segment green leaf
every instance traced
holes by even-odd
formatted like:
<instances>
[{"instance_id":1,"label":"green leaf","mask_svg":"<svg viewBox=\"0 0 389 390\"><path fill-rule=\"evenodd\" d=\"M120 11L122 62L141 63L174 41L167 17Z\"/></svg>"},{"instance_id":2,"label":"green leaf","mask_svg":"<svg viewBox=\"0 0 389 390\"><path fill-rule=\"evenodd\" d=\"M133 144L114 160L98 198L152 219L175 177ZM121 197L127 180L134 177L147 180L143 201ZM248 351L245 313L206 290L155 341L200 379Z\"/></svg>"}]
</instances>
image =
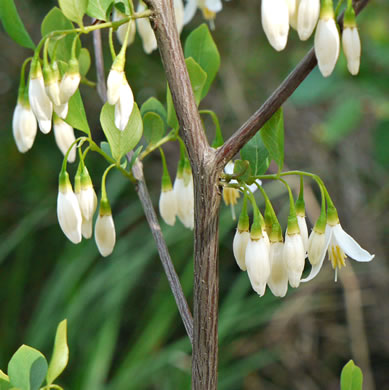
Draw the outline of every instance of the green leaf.
<instances>
[{"instance_id":1,"label":"green leaf","mask_svg":"<svg viewBox=\"0 0 389 390\"><path fill-rule=\"evenodd\" d=\"M167 113L165 108L161 102L157 99L155 97L151 97L141 105L141 114L143 118L145 114L149 112L153 112L159 115L166 124L167 122Z\"/></svg>"},{"instance_id":2,"label":"green leaf","mask_svg":"<svg viewBox=\"0 0 389 390\"><path fill-rule=\"evenodd\" d=\"M114 159L113 155L112 154L111 148L108 142L104 141L103 140L100 144L100 147L103 151L106 154L113 159ZM120 164L123 168L124 169L126 168L127 164L127 159L126 157L122 157Z\"/></svg>"},{"instance_id":3,"label":"green leaf","mask_svg":"<svg viewBox=\"0 0 389 390\"><path fill-rule=\"evenodd\" d=\"M100 118L101 124L104 132L110 145L114 159L118 161L127 153L133 149L141 139L143 130L143 122L137 104L135 103L128 123L125 129L121 131L115 126L114 119L114 114L115 108L107 103L102 107Z\"/></svg>"},{"instance_id":4,"label":"green leaf","mask_svg":"<svg viewBox=\"0 0 389 390\"><path fill-rule=\"evenodd\" d=\"M88 72L91 65L91 59L89 51L85 48L81 48L80 53L78 58L79 64L80 74L83 76L85 76Z\"/></svg>"},{"instance_id":5,"label":"green leaf","mask_svg":"<svg viewBox=\"0 0 389 390\"><path fill-rule=\"evenodd\" d=\"M54 347L52 357L48 369L46 377L47 384L52 384L57 377L63 372L68 363L69 353L69 349L67 343L67 321L66 319L58 324L55 338Z\"/></svg>"},{"instance_id":6,"label":"green leaf","mask_svg":"<svg viewBox=\"0 0 389 390\"><path fill-rule=\"evenodd\" d=\"M191 57L185 60L189 75L192 87L194 93L197 106L198 106L202 98L202 94L207 78L207 74L197 62Z\"/></svg>"},{"instance_id":7,"label":"green leaf","mask_svg":"<svg viewBox=\"0 0 389 390\"><path fill-rule=\"evenodd\" d=\"M242 159L249 161L252 173L255 176L264 174L267 170L270 164L269 153L264 144L261 136L259 131L241 150L240 153Z\"/></svg>"},{"instance_id":8,"label":"green leaf","mask_svg":"<svg viewBox=\"0 0 389 390\"><path fill-rule=\"evenodd\" d=\"M69 103L69 109L68 114L65 121L74 128L82 131L88 135L90 135L90 130L84 107L81 96L78 89L75 94L70 98Z\"/></svg>"},{"instance_id":9,"label":"green leaf","mask_svg":"<svg viewBox=\"0 0 389 390\"><path fill-rule=\"evenodd\" d=\"M281 107L265 124L259 132L262 138L264 144L268 150L270 159L272 159L276 162L281 172L284 162L284 131L283 112Z\"/></svg>"},{"instance_id":10,"label":"green leaf","mask_svg":"<svg viewBox=\"0 0 389 390\"><path fill-rule=\"evenodd\" d=\"M0 371L0 390L7 390L11 389L11 385L10 383L9 378L1 369Z\"/></svg>"},{"instance_id":11,"label":"green leaf","mask_svg":"<svg viewBox=\"0 0 389 390\"><path fill-rule=\"evenodd\" d=\"M188 58L185 60L189 75L193 91L195 96L196 104L199 105L204 87L207 79L207 75L198 63L192 58ZM178 122L169 86L167 86L167 98L166 96L167 104L167 122L170 127L174 128L178 128Z\"/></svg>"},{"instance_id":12,"label":"green leaf","mask_svg":"<svg viewBox=\"0 0 389 390\"><path fill-rule=\"evenodd\" d=\"M32 40L25 27L18 13L15 5L13 0L1 0L0 13L0 19L2 23L5 30L8 34L15 42L24 47L32 49L35 49L35 45Z\"/></svg>"},{"instance_id":13,"label":"green leaf","mask_svg":"<svg viewBox=\"0 0 389 390\"><path fill-rule=\"evenodd\" d=\"M140 145L135 151L131 158L130 164L129 165L129 169L131 169L136 159L139 155L141 152L143 148L143 145Z\"/></svg>"},{"instance_id":14,"label":"green leaf","mask_svg":"<svg viewBox=\"0 0 389 390\"><path fill-rule=\"evenodd\" d=\"M233 174L241 180L243 181L247 181L252 175L252 174L249 161L245 160L235 160L234 165L234 169Z\"/></svg>"},{"instance_id":15,"label":"green leaf","mask_svg":"<svg viewBox=\"0 0 389 390\"><path fill-rule=\"evenodd\" d=\"M64 15L70 20L77 23L82 26L83 24L82 20L85 13L88 7L88 0L57 0L59 1L59 5Z\"/></svg>"},{"instance_id":16,"label":"green leaf","mask_svg":"<svg viewBox=\"0 0 389 390\"><path fill-rule=\"evenodd\" d=\"M323 126L322 140L331 146L335 145L347 135L355 129L361 121L363 117L362 103L359 98L350 97L345 100L339 101L329 113L327 120Z\"/></svg>"},{"instance_id":17,"label":"green leaf","mask_svg":"<svg viewBox=\"0 0 389 390\"><path fill-rule=\"evenodd\" d=\"M108 19L107 11L108 11L110 7L113 2L113 0L89 0L88 5L87 11L86 12L90 17L95 18L99 20L107 21Z\"/></svg>"},{"instance_id":18,"label":"green leaf","mask_svg":"<svg viewBox=\"0 0 389 390\"><path fill-rule=\"evenodd\" d=\"M155 144L164 136L165 130L165 126L163 121L161 117L157 114L153 112L148 112L143 118L144 136L147 141L151 144Z\"/></svg>"},{"instance_id":19,"label":"green leaf","mask_svg":"<svg viewBox=\"0 0 389 390\"><path fill-rule=\"evenodd\" d=\"M67 19L59 8L53 7L45 17L42 23L41 30L42 37L43 37L53 31L62 30L69 30L74 28L73 24ZM73 41L76 36L75 32L64 37L60 35L50 40L49 47L49 52L50 56L52 56L56 45L56 56L57 60L62 60L68 62L71 56L71 52ZM76 55L78 56L80 52L81 45L79 39L76 45Z\"/></svg>"},{"instance_id":20,"label":"green leaf","mask_svg":"<svg viewBox=\"0 0 389 390\"><path fill-rule=\"evenodd\" d=\"M47 362L43 354L34 348L24 345L22 345L15 353L12 357L8 365L8 374L12 385L22 390L38 390L44 381L47 371Z\"/></svg>"},{"instance_id":21,"label":"green leaf","mask_svg":"<svg viewBox=\"0 0 389 390\"><path fill-rule=\"evenodd\" d=\"M190 34L186 40L184 52L186 58L191 57L198 63L207 74L207 78L202 93L201 99L206 96L220 66L220 56L218 50L207 25L206 24L202 24Z\"/></svg>"},{"instance_id":22,"label":"green leaf","mask_svg":"<svg viewBox=\"0 0 389 390\"><path fill-rule=\"evenodd\" d=\"M343 368L341 374L341 390L362 390L363 378L362 372L360 368L354 364L353 360L350 360Z\"/></svg>"}]
</instances>

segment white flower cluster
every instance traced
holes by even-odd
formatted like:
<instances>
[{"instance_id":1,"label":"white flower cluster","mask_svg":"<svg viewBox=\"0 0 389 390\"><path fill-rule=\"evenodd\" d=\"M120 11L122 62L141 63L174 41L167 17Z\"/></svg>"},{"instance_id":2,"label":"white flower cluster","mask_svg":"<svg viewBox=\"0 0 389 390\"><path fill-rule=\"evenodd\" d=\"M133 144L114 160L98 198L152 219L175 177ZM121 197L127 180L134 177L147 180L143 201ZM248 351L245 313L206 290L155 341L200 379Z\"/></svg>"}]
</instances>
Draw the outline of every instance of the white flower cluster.
<instances>
[{"instance_id":1,"label":"white flower cluster","mask_svg":"<svg viewBox=\"0 0 389 390\"><path fill-rule=\"evenodd\" d=\"M340 40L339 33L335 19L332 0L324 0L321 7L320 0L262 0L262 25L266 35L271 45L278 51L283 50L287 43L289 26L296 29L301 40L307 40L312 34L316 26L314 45L319 68L324 77L329 76L334 70L340 51ZM345 13L344 26L342 37L343 50L347 60L347 65L349 70L352 75L356 75L359 71L361 51L361 45L355 19L355 14L353 9L348 7Z\"/></svg>"},{"instance_id":2,"label":"white flower cluster","mask_svg":"<svg viewBox=\"0 0 389 390\"><path fill-rule=\"evenodd\" d=\"M277 222L272 225L265 225L259 211L256 218L254 209L254 221L249 232L249 220L244 206L233 242L233 253L240 270L247 271L252 287L260 296L264 295L267 284L274 296L283 297L287 294L288 284L295 289L303 282L307 282L313 279L321 269L327 252L335 273L335 281L337 277L337 270L345 266L346 255L360 262L369 262L375 257L364 249L349 235L341 227L335 209L328 213L328 219L321 217L309 237L304 213L298 212L297 219L289 217L288 226L284 242L280 226ZM304 270L306 256L312 267L311 272L306 278L302 279L302 274Z\"/></svg>"},{"instance_id":3,"label":"white flower cluster","mask_svg":"<svg viewBox=\"0 0 389 390\"><path fill-rule=\"evenodd\" d=\"M81 79L78 68L78 62L76 59L70 60L68 70L61 79L56 61L49 65L45 63L43 72L38 58L33 58L31 66L30 81L27 88L24 87L24 81L21 84L18 100L13 116L13 134L18 150L22 153L27 152L33 145L37 131L37 122L42 133L47 134L51 131L53 120L55 139L58 147L64 155L75 140L74 129L64 121L68 113L68 104L69 100L77 90ZM69 153L68 162L75 162L75 148ZM24 80L24 74L21 78ZM26 93L28 89L28 98Z\"/></svg>"},{"instance_id":4,"label":"white flower cluster","mask_svg":"<svg viewBox=\"0 0 389 390\"><path fill-rule=\"evenodd\" d=\"M59 179L59 189L57 201L57 215L60 227L68 239L75 244L81 243L82 237L86 239L91 238L92 234L93 217L97 207L97 197L89 174L87 169L84 165L77 173L75 179L75 192L74 192L67 172L61 172ZM99 213L95 225L95 240L100 254L105 257L111 254L114 248L116 240L116 233L111 211L107 198L102 196Z\"/></svg>"}]
</instances>

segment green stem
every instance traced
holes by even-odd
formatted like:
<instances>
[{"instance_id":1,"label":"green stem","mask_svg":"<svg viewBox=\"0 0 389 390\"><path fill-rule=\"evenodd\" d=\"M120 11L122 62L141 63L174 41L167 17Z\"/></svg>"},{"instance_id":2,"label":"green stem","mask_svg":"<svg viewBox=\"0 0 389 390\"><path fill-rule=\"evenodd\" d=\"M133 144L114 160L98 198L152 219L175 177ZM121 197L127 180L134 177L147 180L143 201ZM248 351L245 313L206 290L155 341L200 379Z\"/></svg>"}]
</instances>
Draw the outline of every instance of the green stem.
<instances>
[{"instance_id":1,"label":"green stem","mask_svg":"<svg viewBox=\"0 0 389 390\"><path fill-rule=\"evenodd\" d=\"M88 141L87 137L79 137L71 144L66 153L64 157L63 163L62 166L61 173L62 173L66 172L67 168L67 164L68 156L70 152L72 149L72 147L80 141L84 141L84 143L87 139Z\"/></svg>"},{"instance_id":2,"label":"green stem","mask_svg":"<svg viewBox=\"0 0 389 390\"><path fill-rule=\"evenodd\" d=\"M341 6L342 6L343 0L339 0L336 7L335 12L335 18L337 18L338 14L339 14ZM351 4L352 0L347 0L349 4L350 2Z\"/></svg>"},{"instance_id":3,"label":"green stem","mask_svg":"<svg viewBox=\"0 0 389 390\"><path fill-rule=\"evenodd\" d=\"M142 160L151 153L155 150L159 148L166 143L170 141L173 141L177 139L175 133L173 129L171 132L154 144L148 146L145 151L143 151L140 155L140 160Z\"/></svg>"},{"instance_id":4,"label":"green stem","mask_svg":"<svg viewBox=\"0 0 389 390\"><path fill-rule=\"evenodd\" d=\"M113 40L113 28L110 28L109 31L109 46L111 54L112 60L113 61L115 60L116 56Z\"/></svg>"},{"instance_id":5,"label":"green stem","mask_svg":"<svg viewBox=\"0 0 389 390\"><path fill-rule=\"evenodd\" d=\"M103 200L107 200L106 185L106 178L108 173L112 168L116 167L116 164L111 164L105 171L102 178L101 192L102 192L101 198L101 202Z\"/></svg>"}]
</instances>

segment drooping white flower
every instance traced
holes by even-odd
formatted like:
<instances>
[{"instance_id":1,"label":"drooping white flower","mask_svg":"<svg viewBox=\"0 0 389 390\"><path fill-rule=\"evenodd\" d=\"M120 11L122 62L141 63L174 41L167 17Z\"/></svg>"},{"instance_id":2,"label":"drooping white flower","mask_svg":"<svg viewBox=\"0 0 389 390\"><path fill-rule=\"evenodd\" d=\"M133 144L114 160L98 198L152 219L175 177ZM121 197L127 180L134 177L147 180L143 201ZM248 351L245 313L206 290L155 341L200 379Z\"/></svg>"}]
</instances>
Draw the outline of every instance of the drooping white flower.
<instances>
[{"instance_id":1,"label":"drooping white flower","mask_svg":"<svg viewBox=\"0 0 389 390\"><path fill-rule=\"evenodd\" d=\"M79 64L77 59L73 58L69 62L69 67L67 71L63 77L60 83L60 97L61 105L67 104L69 100L74 94L77 90L79 86L81 80L81 76L79 72ZM58 112L56 113L62 117Z\"/></svg>"},{"instance_id":2,"label":"drooping white flower","mask_svg":"<svg viewBox=\"0 0 389 390\"><path fill-rule=\"evenodd\" d=\"M286 45L288 37L289 27L289 11L288 6L285 0L262 0L262 25L269 42L275 50L280 51L284 49Z\"/></svg>"},{"instance_id":3,"label":"drooping white flower","mask_svg":"<svg viewBox=\"0 0 389 390\"><path fill-rule=\"evenodd\" d=\"M263 296L265 292L266 286L271 272L269 255L269 251L265 241L262 237L254 241L251 237L247 244L245 256L245 263L247 268L247 272L253 289L257 292L258 295Z\"/></svg>"},{"instance_id":4,"label":"drooping white flower","mask_svg":"<svg viewBox=\"0 0 389 390\"><path fill-rule=\"evenodd\" d=\"M69 240L76 244L82 241L81 231L82 217L77 198L73 191L67 172L65 172L60 174L59 183L59 189L57 201L57 215L60 226L62 230Z\"/></svg>"},{"instance_id":5,"label":"drooping white flower","mask_svg":"<svg viewBox=\"0 0 389 390\"><path fill-rule=\"evenodd\" d=\"M96 220L95 229L95 240L99 251L102 256L105 257L109 256L113 251L116 241L116 235L114 223L112 216L112 214L108 215L100 215L100 212Z\"/></svg>"},{"instance_id":6,"label":"drooping white flower","mask_svg":"<svg viewBox=\"0 0 389 390\"><path fill-rule=\"evenodd\" d=\"M136 20L137 28L138 32L142 40L144 50L146 54L150 54L153 51L157 49L157 41L155 35L148 18L139 18ZM146 8L145 4L141 1L140 1L137 8L137 12L143 12Z\"/></svg>"},{"instance_id":7,"label":"drooping white flower","mask_svg":"<svg viewBox=\"0 0 389 390\"><path fill-rule=\"evenodd\" d=\"M118 69L114 67L112 67L109 73L107 80L107 100L110 105L115 105L118 101L120 97L122 87L125 81L125 77L124 70L121 68Z\"/></svg>"},{"instance_id":8,"label":"drooping white flower","mask_svg":"<svg viewBox=\"0 0 389 390\"><path fill-rule=\"evenodd\" d=\"M29 102L22 99L19 99L14 111L12 123L13 133L14 139L19 152L24 153L31 149L33 145L37 132L37 122L35 116L32 111Z\"/></svg>"},{"instance_id":9,"label":"drooping white flower","mask_svg":"<svg viewBox=\"0 0 389 390\"><path fill-rule=\"evenodd\" d=\"M318 63L319 69L324 77L328 77L334 70L338 57L339 57L340 43L339 33L334 18L325 15L323 18L321 15L316 29L314 43L315 52Z\"/></svg>"},{"instance_id":10,"label":"drooping white flower","mask_svg":"<svg viewBox=\"0 0 389 390\"><path fill-rule=\"evenodd\" d=\"M312 34L313 31L317 24L320 12L320 0L300 0L299 5L297 16L297 28L298 34L300 39L304 41L308 39Z\"/></svg>"},{"instance_id":11,"label":"drooping white flower","mask_svg":"<svg viewBox=\"0 0 389 390\"><path fill-rule=\"evenodd\" d=\"M127 31L128 28L130 28L127 44L127 46L131 45L134 42L136 30L136 24L134 19L130 19L130 21L121 25L117 28L116 33L118 39L121 44L123 45L124 41ZM126 17L126 15L121 12L116 8L114 7L112 18L113 22L118 21Z\"/></svg>"},{"instance_id":12,"label":"drooping white flower","mask_svg":"<svg viewBox=\"0 0 389 390\"><path fill-rule=\"evenodd\" d=\"M325 252L324 245L325 247L325 235L324 231L323 233L313 230L312 231L309 237L308 244L307 253L308 251L308 259L312 266L316 265L320 262L322 253Z\"/></svg>"},{"instance_id":13,"label":"drooping white flower","mask_svg":"<svg viewBox=\"0 0 389 390\"><path fill-rule=\"evenodd\" d=\"M353 75L357 75L359 71L360 64L361 50L361 44L357 27L345 27L342 34L342 42L343 50L347 60L347 65L349 72Z\"/></svg>"},{"instance_id":14,"label":"drooping white flower","mask_svg":"<svg viewBox=\"0 0 389 390\"><path fill-rule=\"evenodd\" d=\"M33 60L31 66L31 70L29 86L28 90L29 94L29 101L33 112L39 124L40 130L45 134L49 133L51 129L51 122L53 109L53 105L47 94L45 89L43 76L39 60Z\"/></svg>"},{"instance_id":15,"label":"drooping white flower","mask_svg":"<svg viewBox=\"0 0 389 390\"><path fill-rule=\"evenodd\" d=\"M301 278L305 263L305 252L302 238L300 233L289 234L287 230L283 252L283 260L285 265L287 266L289 282L292 287L296 288L299 286Z\"/></svg>"},{"instance_id":16,"label":"drooping white flower","mask_svg":"<svg viewBox=\"0 0 389 390\"><path fill-rule=\"evenodd\" d=\"M286 295L288 287L288 273L287 266L285 263L283 255L284 247L284 242L272 242L270 245L270 252L269 256L271 268L271 272L268 281L268 285L274 296L280 297L284 297Z\"/></svg>"},{"instance_id":17,"label":"drooping white flower","mask_svg":"<svg viewBox=\"0 0 389 390\"><path fill-rule=\"evenodd\" d=\"M57 116L55 116L54 121L54 133L56 144L64 156L70 147L76 140L73 128ZM76 158L76 145L73 146L68 156L68 162L73 163Z\"/></svg>"},{"instance_id":18,"label":"drooping white flower","mask_svg":"<svg viewBox=\"0 0 389 390\"><path fill-rule=\"evenodd\" d=\"M161 216L166 223L171 226L174 226L176 220L177 210L177 202L176 195L175 191L171 188L165 191L162 189L159 201L159 211Z\"/></svg>"},{"instance_id":19,"label":"drooping white flower","mask_svg":"<svg viewBox=\"0 0 389 390\"><path fill-rule=\"evenodd\" d=\"M115 105L115 125L119 130L123 131L126 127L132 112L134 104L134 98L132 90L124 76L122 83L122 85L119 91L119 98Z\"/></svg>"},{"instance_id":20,"label":"drooping white flower","mask_svg":"<svg viewBox=\"0 0 389 390\"><path fill-rule=\"evenodd\" d=\"M308 248L308 230L305 216L299 215L297 215L297 220L300 232L303 242L303 244L305 252L307 252Z\"/></svg>"},{"instance_id":21,"label":"drooping white flower","mask_svg":"<svg viewBox=\"0 0 389 390\"><path fill-rule=\"evenodd\" d=\"M313 263L311 271L307 278L303 279L302 282L307 282L313 279L319 272L323 264L327 250L328 249L329 260L331 261L332 266L335 271L335 281L337 276L337 270L345 266L345 260L347 256L359 262L369 262L375 257L364 249L348 234L344 231L339 222L333 225L327 224L325 231L325 241L323 246L321 248L322 242L322 238L320 239L319 246L321 249L320 257L316 252L311 261ZM313 244L313 237L312 239L312 246Z\"/></svg>"},{"instance_id":22,"label":"drooping white flower","mask_svg":"<svg viewBox=\"0 0 389 390\"><path fill-rule=\"evenodd\" d=\"M192 230L194 226L194 201L193 182L193 178L191 173L183 173L187 177L177 175L173 186L173 190L175 194L177 202L177 215L180 220L184 226Z\"/></svg>"},{"instance_id":23,"label":"drooping white flower","mask_svg":"<svg viewBox=\"0 0 389 390\"><path fill-rule=\"evenodd\" d=\"M249 241L250 237L250 233L247 231L241 231L237 228L233 241L233 253L236 261L239 267L242 271L246 271L247 267L246 266L245 257L247 245Z\"/></svg>"}]
</instances>

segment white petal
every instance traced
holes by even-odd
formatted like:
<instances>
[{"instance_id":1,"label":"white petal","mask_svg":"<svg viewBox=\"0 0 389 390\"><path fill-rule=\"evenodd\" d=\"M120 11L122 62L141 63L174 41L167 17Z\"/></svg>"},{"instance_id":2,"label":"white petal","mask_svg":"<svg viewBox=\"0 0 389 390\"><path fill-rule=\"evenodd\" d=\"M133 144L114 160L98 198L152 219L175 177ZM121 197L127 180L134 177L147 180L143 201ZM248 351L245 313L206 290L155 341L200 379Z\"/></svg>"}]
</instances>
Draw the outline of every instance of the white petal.
<instances>
[{"instance_id":1,"label":"white petal","mask_svg":"<svg viewBox=\"0 0 389 390\"><path fill-rule=\"evenodd\" d=\"M68 112L68 103L65 103L58 106L55 106L54 104L54 112L62 119L66 119Z\"/></svg>"},{"instance_id":2,"label":"white petal","mask_svg":"<svg viewBox=\"0 0 389 390\"><path fill-rule=\"evenodd\" d=\"M51 122L53 107L53 105L46 93L44 85L43 76L30 80L29 87L29 99L32 111L33 111L38 121L41 131L46 134L50 131L51 127Z\"/></svg>"},{"instance_id":3,"label":"white petal","mask_svg":"<svg viewBox=\"0 0 389 390\"><path fill-rule=\"evenodd\" d=\"M21 104L17 104L14 112L13 119L13 133L16 145L20 153L24 153L31 149L33 145L37 132L37 122L35 116L32 111L30 107L27 107Z\"/></svg>"},{"instance_id":4,"label":"white petal","mask_svg":"<svg viewBox=\"0 0 389 390\"><path fill-rule=\"evenodd\" d=\"M184 10L184 25L185 25L190 22L193 18L196 12L197 8L197 0L187 0Z\"/></svg>"},{"instance_id":5,"label":"white petal","mask_svg":"<svg viewBox=\"0 0 389 390\"><path fill-rule=\"evenodd\" d=\"M233 240L233 251L235 259L239 267L242 271L246 271L245 256L247 245L250 237L250 233L245 231L241 232L240 233L237 229Z\"/></svg>"},{"instance_id":6,"label":"white petal","mask_svg":"<svg viewBox=\"0 0 389 390\"><path fill-rule=\"evenodd\" d=\"M349 257L359 262L368 262L372 260L375 255L370 254L367 250L363 249L350 235L343 230L340 224L337 224L333 229L333 233L338 244L345 253Z\"/></svg>"},{"instance_id":7,"label":"white petal","mask_svg":"<svg viewBox=\"0 0 389 390\"><path fill-rule=\"evenodd\" d=\"M54 123L54 134L56 143L58 147L64 155L66 154L71 145L75 140L75 136L73 128L68 124L60 119L56 119ZM77 146L73 145L72 149L68 156L68 162L73 163L76 158L76 147Z\"/></svg>"},{"instance_id":8,"label":"white petal","mask_svg":"<svg viewBox=\"0 0 389 390\"><path fill-rule=\"evenodd\" d=\"M119 71L115 69L111 69L108 76L107 81L107 99L109 104L113 105L117 103L119 99L121 90L125 77L125 76L123 71Z\"/></svg>"},{"instance_id":9,"label":"white petal","mask_svg":"<svg viewBox=\"0 0 389 390\"><path fill-rule=\"evenodd\" d=\"M157 41L155 35L148 18L140 18L136 20L138 32L141 37L143 44L143 48L146 54L149 54L157 48ZM137 12L142 12L146 8L142 2L140 2L137 9Z\"/></svg>"},{"instance_id":10,"label":"white petal","mask_svg":"<svg viewBox=\"0 0 389 390\"><path fill-rule=\"evenodd\" d=\"M125 129L127 125L134 106L134 97L131 89L127 81L125 79L122 86L120 90L120 94L119 99L115 106L115 124L118 129L122 131Z\"/></svg>"},{"instance_id":11,"label":"white petal","mask_svg":"<svg viewBox=\"0 0 389 390\"><path fill-rule=\"evenodd\" d=\"M116 32L118 40L122 44L124 43L125 35L126 35L129 24L130 22L130 29L128 38L127 45L128 46L132 44L135 38L136 29L136 25L135 20L131 19L128 23L125 23L119 26ZM114 7L113 16L113 21L117 21L122 19L126 17L126 15L121 12Z\"/></svg>"},{"instance_id":12,"label":"white petal","mask_svg":"<svg viewBox=\"0 0 389 390\"><path fill-rule=\"evenodd\" d=\"M69 240L76 244L81 242L81 229L82 219L81 214L76 196L71 189L64 192L59 191L57 201L57 215L60 226L62 230Z\"/></svg>"},{"instance_id":13,"label":"white petal","mask_svg":"<svg viewBox=\"0 0 389 390\"><path fill-rule=\"evenodd\" d=\"M66 73L62 79L60 85L60 99L62 104L66 104L69 100L74 94L78 88L80 83L81 77L79 73Z\"/></svg>"},{"instance_id":14,"label":"white petal","mask_svg":"<svg viewBox=\"0 0 389 390\"><path fill-rule=\"evenodd\" d=\"M93 219L91 218L92 219L88 220L83 219L82 222L81 230L82 232L82 236L86 239L88 239L92 237L92 231L93 231L92 227L93 223Z\"/></svg>"},{"instance_id":15,"label":"white petal","mask_svg":"<svg viewBox=\"0 0 389 390\"><path fill-rule=\"evenodd\" d=\"M317 264L313 265L310 273L307 278L301 280L301 282L307 282L311 280L315 277L316 277L319 272L320 271L324 261L328 247L332 237L332 234L333 228L328 225L326 226L325 235L325 242L323 248L323 249L320 260Z\"/></svg>"},{"instance_id":16,"label":"white petal","mask_svg":"<svg viewBox=\"0 0 389 390\"><path fill-rule=\"evenodd\" d=\"M270 247L270 257L271 271L270 276L268 280L268 285L274 296L283 297L286 295L288 287L288 274L286 265L283 258L283 247L284 245L281 241L276 243L272 243Z\"/></svg>"},{"instance_id":17,"label":"white petal","mask_svg":"<svg viewBox=\"0 0 389 390\"><path fill-rule=\"evenodd\" d=\"M220 0L206 0L205 3L206 8L207 8L211 11L216 13L221 11L222 9L222 1Z\"/></svg>"},{"instance_id":18,"label":"white petal","mask_svg":"<svg viewBox=\"0 0 389 390\"><path fill-rule=\"evenodd\" d=\"M286 234L285 242L283 252L283 260L286 267L287 265L289 282L292 287L297 288L300 283L302 273L304 269L305 261L305 253L302 238L300 234L294 234L292 235Z\"/></svg>"},{"instance_id":19,"label":"white petal","mask_svg":"<svg viewBox=\"0 0 389 390\"><path fill-rule=\"evenodd\" d=\"M159 208L160 214L164 221L170 226L174 226L176 220L177 210L177 202L175 192L172 190L168 191L162 191L160 196L159 203Z\"/></svg>"},{"instance_id":20,"label":"white petal","mask_svg":"<svg viewBox=\"0 0 389 390\"><path fill-rule=\"evenodd\" d=\"M112 215L108 215L102 216L99 215L96 221L95 228L95 240L99 251L101 255L105 257L110 255L114 248L116 240L116 235L115 228L113 220Z\"/></svg>"},{"instance_id":21,"label":"white petal","mask_svg":"<svg viewBox=\"0 0 389 390\"><path fill-rule=\"evenodd\" d=\"M301 0L299 6L297 18L297 28L298 34L301 40L307 40L311 35L318 21L320 10L320 0Z\"/></svg>"},{"instance_id":22,"label":"white petal","mask_svg":"<svg viewBox=\"0 0 389 390\"><path fill-rule=\"evenodd\" d=\"M304 246L304 250L307 251L308 249L308 230L306 220L306 218L301 216L297 216L298 225L300 230L301 238L302 236Z\"/></svg>"},{"instance_id":23,"label":"white petal","mask_svg":"<svg viewBox=\"0 0 389 390\"><path fill-rule=\"evenodd\" d=\"M342 35L342 40L343 50L347 60L347 64L349 72L353 75L358 74L360 65L361 49L361 44L357 28L356 27L352 28L344 28Z\"/></svg>"},{"instance_id":24,"label":"white petal","mask_svg":"<svg viewBox=\"0 0 389 390\"><path fill-rule=\"evenodd\" d=\"M178 33L180 34L183 28L184 22L184 9L183 0L174 0L174 6L175 16L177 28Z\"/></svg>"}]
</instances>

